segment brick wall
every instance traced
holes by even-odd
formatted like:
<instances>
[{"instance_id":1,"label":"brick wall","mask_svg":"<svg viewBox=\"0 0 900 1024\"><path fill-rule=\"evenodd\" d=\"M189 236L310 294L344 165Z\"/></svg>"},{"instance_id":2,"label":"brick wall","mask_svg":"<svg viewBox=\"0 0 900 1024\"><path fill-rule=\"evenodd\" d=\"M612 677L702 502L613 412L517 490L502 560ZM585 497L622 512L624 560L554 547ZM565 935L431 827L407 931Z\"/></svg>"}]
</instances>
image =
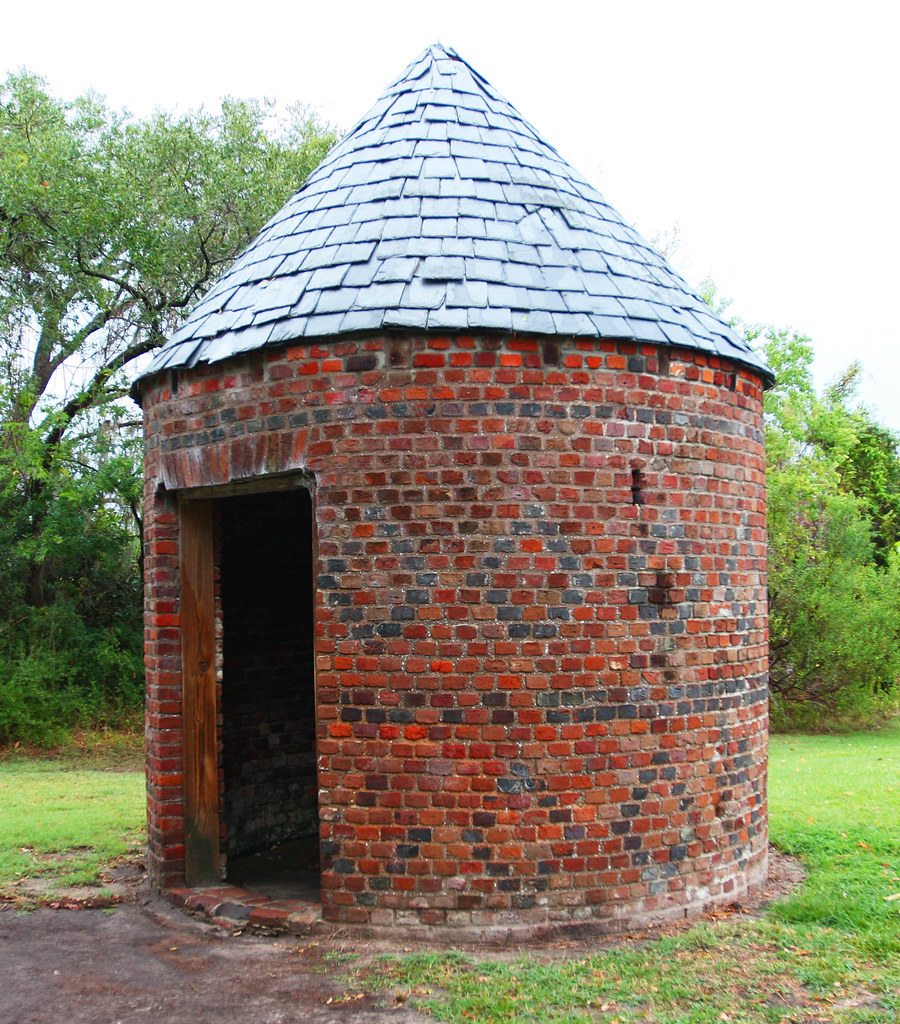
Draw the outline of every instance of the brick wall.
<instances>
[{"instance_id":1,"label":"brick wall","mask_svg":"<svg viewBox=\"0 0 900 1024\"><path fill-rule=\"evenodd\" d=\"M279 348L157 378L146 389L148 774L151 857L157 881L169 887L183 880L176 491L300 469L316 476L317 561L316 658L323 915L334 922L380 925L531 926L587 920L616 928L731 901L766 875L766 655L764 458L759 377L701 353L595 340L415 335Z\"/></svg>"}]
</instances>

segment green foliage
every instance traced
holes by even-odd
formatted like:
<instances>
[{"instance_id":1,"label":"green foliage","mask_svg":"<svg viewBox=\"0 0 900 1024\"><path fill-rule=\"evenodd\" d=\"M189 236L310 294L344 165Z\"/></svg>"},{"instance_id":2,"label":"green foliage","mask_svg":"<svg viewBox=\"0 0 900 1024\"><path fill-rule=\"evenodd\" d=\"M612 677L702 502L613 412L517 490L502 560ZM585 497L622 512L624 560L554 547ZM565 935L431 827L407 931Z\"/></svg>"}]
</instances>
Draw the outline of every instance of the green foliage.
<instances>
[{"instance_id":1,"label":"green foliage","mask_svg":"<svg viewBox=\"0 0 900 1024\"><path fill-rule=\"evenodd\" d=\"M857 497L862 511L872 524L876 561L883 566L888 564L900 537L900 460L898 456L898 438L888 429L872 420L866 410L855 410L852 414L853 444L838 467L843 488Z\"/></svg>"},{"instance_id":2,"label":"green foliage","mask_svg":"<svg viewBox=\"0 0 900 1024\"><path fill-rule=\"evenodd\" d=\"M22 71L0 84L0 740L51 740L61 729L132 709L141 697L140 476L136 426L116 404L127 392L129 371L173 330L214 279L303 181L332 145L334 133L298 107L279 121L267 104L227 99L219 112L158 113L143 122L111 109L95 94L68 103L49 95L42 79Z\"/></svg>"},{"instance_id":3,"label":"green foliage","mask_svg":"<svg viewBox=\"0 0 900 1024\"><path fill-rule=\"evenodd\" d=\"M845 723L882 721L897 708L900 670L900 560L896 552L900 522L900 462L897 439L863 409L851 407L858 368L854 366L822 395L816 395L811 376L812 349L809 340L791 331L762 330L766 357L776 374L776 386L766 395L769 513L770 676L773 722L777 727L818 728Z\"/></svg>"},{"instance_id":4,"label":"green foliage","mask_svg":"<svg viewBox=\"0 0 900 1024\"><path fill-rule=\"evenodd\" d=\"M68 439L58 443L50 473L35 469L41 486L33 486L28 444L19 452L11 445L0 449L0 593L0 741L53 742L72 727L127 713L140 703L142 691L141 639L142 630L139 546L133 512L137 499L139 447L137 440L101 424L88 443ZM29 584L39 572L41 601L30 601ZM33 432L21 431L29 442L35 439Z\"/></svg>"},{"instance_id":5,"label":"green foliage","mask_svg":"<svg viewBox=\"0 0 900 1024\"><path fill-rule=\"evenodd\" d=\"M0 84L0 346L13 387L9 405L18 422L42 425L42 436L56 439L76 414L126 393L123 372L137 357L157 347L211 282L316 166L333 141L333 133L299 108L285 122L273 124L270 108L254 101L226 100L216 115L197 110L178 116L161 113L141 122L109 109L95 94L66 103L47 95L42 79L23 72ZM55 397L48 410L40 405L51 393ZM46 416L62 416L54 425Z\"/></svg>"}]
</instances>

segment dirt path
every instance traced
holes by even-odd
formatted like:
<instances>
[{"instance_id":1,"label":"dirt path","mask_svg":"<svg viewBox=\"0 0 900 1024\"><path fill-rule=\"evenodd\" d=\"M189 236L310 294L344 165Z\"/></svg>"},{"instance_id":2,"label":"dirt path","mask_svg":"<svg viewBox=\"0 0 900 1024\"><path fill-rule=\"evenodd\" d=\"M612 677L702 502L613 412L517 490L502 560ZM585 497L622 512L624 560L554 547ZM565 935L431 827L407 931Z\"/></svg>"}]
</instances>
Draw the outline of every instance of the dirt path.
<instances>
[{"instance_id":1,"label":"dirt path","mask_svg":"<svg viewBox=\"0 0 900 1024\"><path fill-rule=\"evenodd\" d=\"M392 996L356 998L341 979L340 943L279 939L242 935L236 936L161 907L152 916L135 904L122 904L112 911L45 909L26 914L0 906L0 1024L170 1024L343 1024L419 1024L427 1019L407 1005L394 1007Z\"/></svg>"}]
</instances>

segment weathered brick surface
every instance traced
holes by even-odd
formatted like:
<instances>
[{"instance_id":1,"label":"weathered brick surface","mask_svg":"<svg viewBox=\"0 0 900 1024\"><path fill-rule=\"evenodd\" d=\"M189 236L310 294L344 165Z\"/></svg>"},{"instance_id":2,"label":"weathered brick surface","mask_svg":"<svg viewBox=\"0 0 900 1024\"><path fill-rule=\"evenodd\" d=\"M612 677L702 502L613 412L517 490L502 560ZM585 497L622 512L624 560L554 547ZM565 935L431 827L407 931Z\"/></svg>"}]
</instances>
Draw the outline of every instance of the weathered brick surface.
<instances>
[{"instance_id":1,"label":"weathered brick surface","mask_svg":"<svg viewBox=\"0 0 900 1024\"><path fill-rule=\"evenodd\" d=\"M765 492L760 378L698 352L599 340L415 335L407 338L367 338L259 352L149 381L145 390L149 846L156 879L165 887L184 884L176 490L295 470L315 474L317 554L316 658L323 915L331 922L472 927L592 920L612 927L640 916L663 917L735 898L764 877L766 853L766 722Z\"/></svg>"}]
</instances>

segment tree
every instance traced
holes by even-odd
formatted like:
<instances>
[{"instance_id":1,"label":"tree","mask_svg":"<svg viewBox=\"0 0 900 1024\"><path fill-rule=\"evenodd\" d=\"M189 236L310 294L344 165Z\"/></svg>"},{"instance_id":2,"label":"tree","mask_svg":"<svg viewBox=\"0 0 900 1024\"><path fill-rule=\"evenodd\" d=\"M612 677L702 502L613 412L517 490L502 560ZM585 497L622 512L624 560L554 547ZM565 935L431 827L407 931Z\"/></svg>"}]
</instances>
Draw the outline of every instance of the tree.
<instances>
[{"instance_id":1,"label":"tree","mask_svg":"<svg viewBox=\"0 0 900 1024\"><path fill-rule=\"evenodd\" d=\"M889 564L900 540L900 459L898 455L898 437L889 429L875 421L867 409L862 408L852 411L851 416L854 441L837 467L843 489L857 497L862 511L871 523L875 559L882 567Z\"/></svg>"},{"instance_id":2,"label":"tree","mask_svg":"<svg viewBox=\"0 0 900 1024\"><path fill-rule=\"evenodd\" d=\"M53 401L54 418L41 432L52 446L81 412L126 393L122 370L161 342L261 225L302 183L333 143L333 133L297 107L288 123L268 132L269 108L254 101L225 100L219 113L190 112L178 117L160 112L142 123L107 108L100 98L90 95L69 103L49 97L41 80L25 73L10 77L0 89L0 312L5 366L14 372L15 399L7 412L24 424L39 414L52 382L60 389L59 373L67 365L73 377L61 402Z\"/></svg>"},{"instance_id":3,"label":"tree","mask_svg":"<svg viewBox=\"0 0 900 1024\"><path fill-rule=\"evenodd\" d=\"M778 726L831 727L843 721L874 723L897 710L900 669L900 561L896 555L900 531L900 461L897 438L862 408L853 408L859 368L855 365L818 396L811 379L812 347L808 339L793 332L765 328L756 335L764 339L764 351L776 375L776 385L766 396L769 511L770 680L773 720Z\"/></svg>"},{"instance_id":4,"label":"tree","mask_svg":"<svg viewBox=\"0 0 900 1024\"><path fill-rule=\"evenodd\" d=\"M134 551L136 457L133 424L117 403L125 396L135 362L160 345L234 256L302 183L334 142L334 132L300 107L278 119L270 104L227 99L217 112L157 113L143 121L110 109L100 97L90 94L70 102L51 97L42 79L23 71L0 83L0 596L0 685L4 671L2 644L6 638L6 674L22 654L22 637L39 633L37 611L69 605L82 623L104 617L73 598L80 584L104 565L115 575L128 571L109 557L113 550ZM126 602L139 617L139 600Z\"/></svg>"},{"instance_id":5,"label":"tree","mask_svg":"<svg viewBox=\"0 0 900 1024\"><path fill-rule=\"evenodd\" d=\"M819 394L812 381L813 346L811 340L797 331L730 319L732 327L761 350L776 378L765 396L768 498L769 636L771 711L775 728L831 728L846 724L878 724L900 709L900 439L857 403L856 388L862 368L856 362ZM711 281L701 284L703 297L724 319L730 303L719 298Z\"/></svg>"}]
</instances>

